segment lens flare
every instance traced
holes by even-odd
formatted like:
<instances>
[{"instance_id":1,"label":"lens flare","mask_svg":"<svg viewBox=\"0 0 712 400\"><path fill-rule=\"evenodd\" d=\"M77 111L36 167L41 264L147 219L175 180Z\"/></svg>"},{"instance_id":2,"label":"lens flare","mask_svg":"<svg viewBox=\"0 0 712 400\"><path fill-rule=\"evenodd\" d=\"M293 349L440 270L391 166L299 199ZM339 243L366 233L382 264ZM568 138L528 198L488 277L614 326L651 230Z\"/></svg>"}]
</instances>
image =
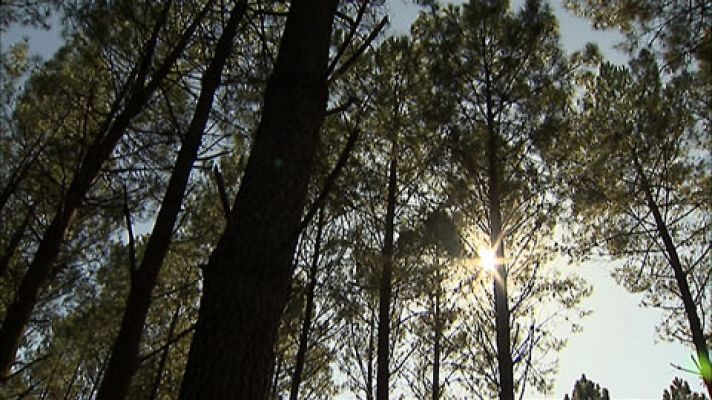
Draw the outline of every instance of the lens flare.
<instances>
[{"instance_id":1,"label":"lens flare","mask_svg":"<svg viewBox=\"0 0 712 400\"><path fill-rule=\"evenodd\" d=\"M480 259L480 263L483 268L488 271L491 271L495 269L497 261L496 253L491 249L487 248L483 248L479 250Z\"/></svg>"}]
</instances>

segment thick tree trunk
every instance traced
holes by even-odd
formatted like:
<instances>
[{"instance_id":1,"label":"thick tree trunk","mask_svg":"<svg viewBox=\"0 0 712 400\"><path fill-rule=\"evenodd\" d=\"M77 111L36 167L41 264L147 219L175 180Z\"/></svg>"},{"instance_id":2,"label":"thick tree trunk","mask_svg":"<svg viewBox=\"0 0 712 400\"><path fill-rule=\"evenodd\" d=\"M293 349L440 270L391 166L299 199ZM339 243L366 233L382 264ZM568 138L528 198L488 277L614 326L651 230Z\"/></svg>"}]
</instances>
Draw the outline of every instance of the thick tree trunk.
<instances>
[{"instance_id":1,"label":"thick tree trunk","mask_svg":"<svg viewBox=\"0 0 712 400\"><path fill-rule=\"evenodd\" d=\"M48 284L68 230L71 226L77 210L81 205L86 194L92 186L103 164L109 157L132 120L143 108L187 45L199 22L208 10L207 5L182 36L179 42L159 67L151 80L146 84L155 49L158 41L158 33L167 20L169 1L156 25L142 60L125 107L114 119L108 119L104 124L105 129L100 129L105 135L98 134L86 154L51 222L40 241L35 254L21 283L13 301L8 308L0 332L0 384L4 383L12 366L26 326L41 290Z\"/></svg>"},{"instance_id":2,"label":"thick tree trunk","mask_svg":"<svg viewBox=\"0 0 712 400\"><path fill-rule=\"evenodd\" d=\"M674 243L666 223L653 196L651 186L633 149L631 149L633 160L641 182L646 201L655 221L657 230L663 242L669 261L674 273L676 283L678 287L688 321L693 344L698 358L699 371L706 387L710 398L712 398L712 365L709 352L697 310L687 279L687 275L684 270Z\"/></svg>"},{"instance_id":3,"label":"thick tree trunk","mask_svg":"<svg viewBox=\"0 0 712 400\"><path fill-rule=\"evenodd\" d=\"M395 211L397 184L397 148L394 140L389 169L389 174L384 241L382 256L382 269L380 282L379 297L378 337L377 346L377 381L376 400L389 400L389 374L390 313L392 290L392 279Z\"/></svg>"},{"instance_id":4,"label":"thick tree trunk","mask_svg":"<svg viewBox=\"0 0 712 400\"><path fill-rule=\"evenodd\" d=\"M308 347L309 336L311 329L314 305L316 285L318 281L317 277L323 228L323 217L324 209L322 205L320 209L317 225L317 230L315 238L314 252L312 256L312 261L309 273L309 279L307 287L304 317L299 339L299 346L296 356L294 372L292 378L290 394L289 400L297 400L299 389L302 379L302 374L304 369Z\"/></svg>"},{"instance_id":5,"label":"thick tree trunk","mask_svg":"<svg viewBox=\"0 0 712 400\"><path fill-rule=\"evenodd\" d=\"M492 108L492 102L488 95L487 119L488 123L487 154L488 158L489 207L490 219L490 245L496 256L496 264L494 274L495 319L498 368L499 372L500 400L514 400L513 364L511 354L510 329L510 313L508 304L507 283L507 273L505 260L504 235L502 228L500 182L501 174L498 156L498 140Z\"/></svg>"},{"instance_id":6,"label":"thick tree trunk","mask_svg":"<svg viewBox=\"0 0 712 400\"><path fill-rule=\"evenodd\" d=\"M225 62L231 52L239 23L246 11L247 1L241 0L234 8L219 40L212 61L205 71L201 80L201 90L193 117L189 125L179 152L155 223L139 269L131 272L131 285L119 332L112 348L112 354L97 397L104 400L125 398L132 378L139 365L138 355L141 338L151 301L151 297L163 262L168 251L174 229L181 207L190 175L200 147L213 102L214 95L220 83Z\"/></svg>"},{"instance_id":7,"label":"thick tree trunk","mask_svg":"<svg viewBox=\"0 0 712 400\"><path fill-rule=\"evenodd\" d=\"M320 129L324 119L328 94L326 80L331 28L338 0L315 2L295 0L291 5L274 70L266 89L263 113L243 179L231 213L232 228L225 231L204 270L204 289L197 323L181 388L180 399L239 399L262 400L268 396L274 358L273 352L280 318L288 298L292 270L291 263L296 240L295 234L300 223Z\"/></svg>"}]
</instances>

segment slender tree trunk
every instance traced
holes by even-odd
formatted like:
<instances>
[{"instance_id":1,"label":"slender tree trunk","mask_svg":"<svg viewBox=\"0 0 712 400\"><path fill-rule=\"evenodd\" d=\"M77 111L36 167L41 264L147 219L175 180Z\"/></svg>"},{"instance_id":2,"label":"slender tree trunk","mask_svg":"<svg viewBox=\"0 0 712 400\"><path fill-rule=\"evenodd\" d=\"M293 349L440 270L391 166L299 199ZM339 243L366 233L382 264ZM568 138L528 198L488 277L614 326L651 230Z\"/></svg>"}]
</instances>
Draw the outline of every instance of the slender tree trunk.
<instances>
[{"instance_id":1,"label":"slender tree trunk","mask_svg":"<svg viewBox=\"0 0 712 400\"><path fill-rule=\"evenodd\" d=\"M304 205L320 129L324 119L328 94L327 68L332 24L338 0L316 2L295 0L291 5L274 70L266 89L263 113L243 179L231 212L232 228L225 231L204 270L204 289L197 323L181 388L180 399L239 399L262 400L268 397L274 359L274 348L279 322L288 298L292 271L291 262Z\"/></svg>"},{"instance_id":2,"label":"slender tree trunk","mask_svg":"<svg viewBox=\"0 0 712 400\"><path fill-rule=\"evenodd\" d=\"M100 364L99 369L96 376L92 381L92 385L89 392L88 398L94 398L95 393L98 389L101 382L108 363L109 358L110 354L108 354L100 360Z\"/></svg>"},{"instance_id":3,"label":"slender tree trunk","mask_svg":"<svg viewBox=\"0 0 712 400\"><path fill-rule=\"evenodd\" d=\"M64 400L68 400L72 398L71 395L74 384L79 374L80 369L81 365L81 360L78 360L70 380L66 387L64 396L63 397Z\"/></svg>"},{"instance_id":4,"label":"slender tree trunk","mask_svg":"<svg viewBox=\"0 0 712 400\"><path fill-rule=\"evenodd\" d=\"M105 136L99 133L87 152L71 182L64 198L57 208L55 215L40 241L35 254L21 283L13 301L8 308L0 332L0 385L6 380L21 342L24 331L41 290L48 284L53 273L54 267L67 233L84 198L96 179L104 162L108 159L116 145L128 127L131 121L143 108L187 45L199 22L208 10L208 4L184 33L179 41L159 67L151 80L146 84L150 67L158 40L158 33L165 23L171 3L168 1L155 27L151 38L142 59L125 107L114 119L108 118L99 132L106 132Z\"/></svg>"},{"instance_id":5,"label":"slender tree trunk","mask_svg":"<svg viewBox=\"0 0 712 400\"><path fill-rule=\"evenodd\" d=\"M92 183L98 174L102 163L108 156L111 150L100 145L95 147L100 147L97 152L90 152L70 185L68 193L59 207L55 216L40 242L37 250L22 280L13 302L9 306L0 331L0 381L5 381L22 339L23 333L40 292L49 282L56 261L67 232L72 223L76 213ZM129 119L127 115L122 121L118 121L114 126L124 125L128 126Z\"/></svg>"},{"instance_id":6,"label":"slender tree trunk","mask_svg":"<svg viewBox=\"0 0 712 400\"><path fill-rule=\"evenodd\" d=\"M155 377L152 386L151 391L149 396L149 400L154 400L157 398L164 370L167 362L170 349L170 341L174 336L175 331L180 315L181 305L179 304L176 308L172 317L167 335L169 341L163 350L161 356Z\"/></svg>"},{"instance_id":7,"label":"slender tree trunk","mask_svg":"<svg viewBox=\"0 0 712 400\"><path fill-rule=\"evenodd\" d=\"M395 211L397 184L397 147L394 140L392 147L392 153L389 168L389 173L387 205L385 224L384 244L382 254L382 269L380 282L377 355L377 381L376 400L389 400L389 361L390 327L390 313L392 290L392 279Z\"/></svg>"},{"instance_id":8,"label":"slender tree trunk","mask_svg":"<svg viewBox=\"0 0 712 400\"><path fill-rule=\"evenodd\" d=\"M366 370L366 400L373 400L373 355L374 345L376 341L375 339L376 329L376 313L375 308L371 308L371 319L369 320L368 351L368 362Z\"/></svg>"},{"instance_id":9,"label":"slender tree trunk","mask_svg":"<svg viewBox=\"0 0 712 400\"><path fill-rule=\"evenodd\" d=\"M712 398L712 363L699 316L687 279L687 275L684 270L674 243L666 223L653 196L651 186L634 150L631 149L633 160L641 182L646 201L655 221L658 232L662 240L671 266L674 272L675 280L678 287L688 321L693 344L697 353L700 373L708 392L709 397Z\"/></svg>"},{"instance_id":10,"label":"slender tree trunk","mask_svg":"<svg viewBox=\"0 0 712 400\"><path fill-rule=\"evenodd\" d=\"M371 310L371 317L369 323L369 337L367 353L367 366L366 389L366 400L373 400L373 357L375 337L376 326L375 321L375 310L373 307Z\"/></svg>"},{"instance_id":11,"label":"slender tree trunk","mask_svg":"<svg viewBox=\"0 0 712 400\"><path fill-rule=\"evenodd\" d=\"M299 389L306 360L306 356L308 349L309 334L311 329L315 296L315 291L318 279L317 278L321 244L324 223L323 220L324 206L320 207L315 240L314 251L310 268L306 296L306 302L302 327L299 339L299 345L296 357L294 372L292 378L290 394L289 400L297 400Z\"/></svg>"},{"instance_id":12,"label":"slender tree trunk","mask_svg":"<svg viewBox=\"0 0 712 400\"><path fill-rule=\"evenodd\" d=\"M277 363L276 368L274 372L270 392L270 398L278 399L279 376L281 372L283 360L280 354L277 358Z\"/></svg>"},{"instance_id":13,"label":"slender tree trunk","mask_svg":"<svg viewBox=\"0 0 712 400\"><path fill-rule=\"evenodd\" d=\"M496 264L494 274L494 284L496 338L500 393L500 400L514 400L513 364L511 354L510 331L510 313L508 304L507 283L507 275L504 244L504 234L502 227L500 182L501 178L500 163L498 157L498 139L494 116L492 112L492 102L488 89L487 110L488 132L487 144L489 196L490 230L490 245L496 256Z\"/></svg>"},{"instance_id":14,"label":"slender tree trunk","mask_svg":"<svg viewBox=\"0 0 712 400\"><path fill-rule=\"evenodd\" d=\"M97 397L102 400L116 400L125 398L132 378L139 365L138 355L141 338L151 301L151 297L163 262L168 251L174 227L179 214L192 168L198 153L213 101L214 95L219 86L225 61L232 51L232 47L239 23L246 11L247 1L241 0L234 8L219 40L212 60L201 80L201 90L194 114L186 133L169 181L157 218L147 245L141 265L137 271L131 271L131 285L119 332L112 348L112 354Z\"/></svg>"},{"instance_id":15,"label":"slender tree trunk","mask_svg":"<svg viewBox=\"0 0 712 400\"><path fill-rule=\"evenodd\" d=\"M432 396L433 400L439 400L440 396L440 362L441 344L440 344L442 332L440 309L441 276L440 271L440 265L438 265L436 272L436 284L434 300L434 332L433 355L432 387Z\"/></svg>"}]
</instances>

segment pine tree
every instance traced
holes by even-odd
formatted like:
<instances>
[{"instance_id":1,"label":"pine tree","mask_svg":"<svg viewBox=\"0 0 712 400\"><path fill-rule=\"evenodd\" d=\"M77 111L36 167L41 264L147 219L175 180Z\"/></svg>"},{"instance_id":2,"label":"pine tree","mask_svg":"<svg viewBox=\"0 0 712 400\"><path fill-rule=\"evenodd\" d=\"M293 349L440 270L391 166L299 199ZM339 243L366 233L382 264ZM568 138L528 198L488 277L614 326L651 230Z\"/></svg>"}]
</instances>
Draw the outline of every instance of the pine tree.
<instances>
[{"instance_id":1,"label":"pine tree","mask_svg":"<svg viewBox=\"0 0 712 400\"><path fill-rule=\"evenodd\" d=\"M584 373L578 381L576 381L571 397L569 397L567 393L564 397L564 400L609 400L610 398L608 390L606 388L602 388L597 384L587 379Z\"/></svg>"}]
</instances>

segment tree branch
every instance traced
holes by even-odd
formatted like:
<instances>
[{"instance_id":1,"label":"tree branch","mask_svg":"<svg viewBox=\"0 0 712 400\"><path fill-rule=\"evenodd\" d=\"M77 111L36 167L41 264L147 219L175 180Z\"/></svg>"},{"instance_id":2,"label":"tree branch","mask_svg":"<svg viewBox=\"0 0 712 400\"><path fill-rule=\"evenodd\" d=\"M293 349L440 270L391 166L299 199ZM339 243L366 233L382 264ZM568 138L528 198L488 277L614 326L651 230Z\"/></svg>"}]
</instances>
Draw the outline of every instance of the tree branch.
<instances>
[{"instance_id":1,"label":"tree branch","mask_svg":"<svg viewBox=\"0 0 712 400\"><path fill-rule=\"evenodd\" d=\"M360 132L359 128L355 128L351 132L348 138L346 145L342 151L336 164L331 172L328 176L324 185L316 200L312 204L309 209L309 210L298 226L295 234L298 235L311 221L316 213L328 196L335 182L339 176L349 157Z\"/></svg>"},{"instance_id":2,"label":"tree branch","mask_svg":"<svg viewBox=\"0 0 712 400\"><path fill-rule=\"evenodd\" d=\"M230 208L228 198L222 173L221 172L217 165L213 169L214 176L216 181L223 210L225 215L225 219L227 223L229 229L231 229L232 223L231 225Z\"/></svg>"},{"instance_id":3,"label":"tree branch","mask_svg":"<svg viewBox=\"0 0 712 400\"><path fill-rule=\"evenodd\" d=\"M347 72L350 67L354 64L385 26L388 22L388 17L384 17L376 27L369 35L366 39L364 43L358 48L354 54L337 69L330 75L327 81L327 84L330 85L337 79Z\"/></svg>"},{"instance_id":4,"label":"tree branch","mask_svg":"<svg viewBox=\"0 0 712 400\"><path fill-rule=\"evenodd\" d=\"M123 210L127 227L128 238L129 252L130 271L130 275L132 283L137 272L136 254L135 247L135 242L132 224L131 215L128 203L128 194L127 189L125 184L123 188L124 195Z\"/></svg>"}]
</instances>

